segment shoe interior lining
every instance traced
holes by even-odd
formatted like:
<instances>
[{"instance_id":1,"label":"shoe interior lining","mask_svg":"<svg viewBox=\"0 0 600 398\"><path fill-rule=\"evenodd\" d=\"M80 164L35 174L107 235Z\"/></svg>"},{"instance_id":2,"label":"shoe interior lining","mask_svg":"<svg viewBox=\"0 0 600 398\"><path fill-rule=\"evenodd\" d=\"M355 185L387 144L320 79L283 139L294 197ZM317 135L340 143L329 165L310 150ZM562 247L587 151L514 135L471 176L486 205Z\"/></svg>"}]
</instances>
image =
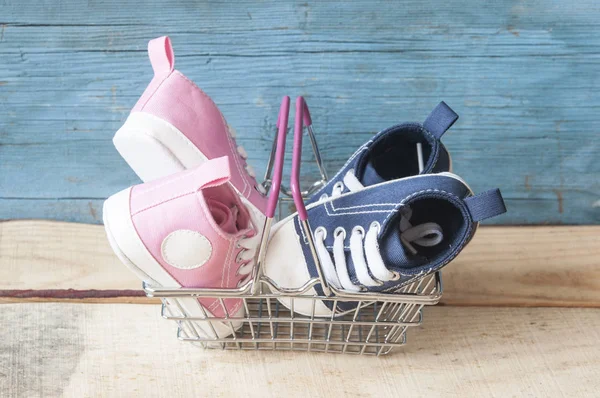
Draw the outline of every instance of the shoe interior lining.
<instances>
[{"instance_id":1,"label":"shoe interior lining","mask_svg":"<svg viewBox=\"0 0 600 398\"><path fill-rule=\"evenodd\" d=\"M239 211L236 223L238 229L241 230L247 229L250 225L250 217L247 208L244 206L236 192L228 185L225 184L218 186L203 188L202 191L206 201L214 201L222 203L230 209L236 206Z\"/></svg>"},{"instance_id":2,"label":"shoe interior lining","mask_svg":"<svg viewBox=\"0 0 600 398\"><path fill-rule=\"evenodd\" d=\"M412 216L410 222L413 226L429 222L437 223L441 227L443 235L442 241L437 245L430 247L425 247L415 244L414 246L418 253L417 255L425 257L428 263L436 262L450 249L458 244L466 226L464 218L460 209L447 200L436 198L422 198L410 203L412 211Z\"/></svg>"},{"instance_id":3,"label":"shoe interior lining","mask_svg":"<svg viewBox=\"0 0 600 398\"><path fill-rule=\"evenodd\" d=\"M430 143L424 139L423 133L418 126L403 127L402 133L395 132L388 134L372 146L369 160L379 175L386 180L390 180L402 178L419 174L417 148L416 143L422 143L423 161L425 166L431 154L432 148Z\"/></svg>"}]
</instances>

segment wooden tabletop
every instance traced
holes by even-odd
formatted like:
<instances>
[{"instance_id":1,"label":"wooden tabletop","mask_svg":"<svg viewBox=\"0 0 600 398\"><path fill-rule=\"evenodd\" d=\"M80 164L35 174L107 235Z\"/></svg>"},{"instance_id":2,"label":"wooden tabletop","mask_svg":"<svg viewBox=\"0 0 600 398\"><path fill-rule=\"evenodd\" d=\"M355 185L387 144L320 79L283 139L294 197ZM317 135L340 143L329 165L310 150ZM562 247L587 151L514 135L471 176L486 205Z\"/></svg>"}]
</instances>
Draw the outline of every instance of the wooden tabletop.
<instances>
[{"instance_id":1,"label":"wooden tabletop","mask_svg":"<svg viewBox=\"0 0 600 398\"><path fill-rule=\"evenodd\" d=\"M409 330L407 345L382 358L285 352L247 352L207 350L176 340L175 325L160 318L157 302L140 294L140 282L112 255L101 226L42 221L12 221L0 223L0 382L0 396L240 396L404 396L597 396L600 383L600 227L483 227L468 248L444 272L444 297L441 305L425 309L423 325Z\"/></svg>"}]
</instances>

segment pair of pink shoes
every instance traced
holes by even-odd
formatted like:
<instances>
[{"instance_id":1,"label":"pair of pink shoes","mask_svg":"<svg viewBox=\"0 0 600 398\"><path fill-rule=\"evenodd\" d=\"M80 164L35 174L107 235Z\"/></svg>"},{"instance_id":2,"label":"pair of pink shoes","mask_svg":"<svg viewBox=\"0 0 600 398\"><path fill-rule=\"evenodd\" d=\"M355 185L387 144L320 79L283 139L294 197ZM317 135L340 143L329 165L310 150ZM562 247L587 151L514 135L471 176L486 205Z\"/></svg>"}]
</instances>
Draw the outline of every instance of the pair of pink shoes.
<instances>
[{"instance_id":1,"label":"pair of pink shoes","mask_svg":"<svg viewBox=\"0 0 600 398\"><path fill-rule=\"evenodd\" d=\"M190 80L174 68L174 55L168 36L149 41L148 50L155 76L138 101L124 125L116 134L113 141L120 154L145 183L128 188L108 198L105 203L103 215L106 232L111 245L118 256L139 278L156 287L232 288L241 287L250 280L264 222L267 199L251 168L246 162L246 152L237 146L233 132L212 100ZM186 298L167 301L167 305L176 306L178 312L194 318L219 317L241 317L244 312L241 299L225 300ZM242 322L226 323L217 322L199 322L193 326L201 337L222 338L232 333Z\"/></svg>"}]
</instances>

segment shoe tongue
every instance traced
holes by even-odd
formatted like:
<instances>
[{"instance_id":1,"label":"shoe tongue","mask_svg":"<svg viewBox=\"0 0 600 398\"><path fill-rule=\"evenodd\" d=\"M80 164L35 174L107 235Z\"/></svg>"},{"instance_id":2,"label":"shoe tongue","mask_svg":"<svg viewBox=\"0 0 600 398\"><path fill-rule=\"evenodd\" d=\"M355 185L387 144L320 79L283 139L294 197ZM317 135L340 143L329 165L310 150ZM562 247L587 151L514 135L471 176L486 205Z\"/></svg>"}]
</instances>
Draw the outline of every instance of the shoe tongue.
<instances>
[{"instance_id":1,"label":"shoe tongue","mask_svg":"<svg viewBox=\"0 0 600 398\"><path fill-rule=\"evenodd\" d=\"M376 170L371 160L369 160L365 166L361 182L364 186L369 186L381 183L387 181L379 175Z\"/></svg>"},{"instance_id":2,"label":"shoe tongue","mask_svg":"<svg viewBox=\"0 0 600 398\"><path fill-rule=\"evenodd\" d=\"M235 205L232 209L226 206L226 205L213 199L209 199L207 202L209 210L216 224L225 232L230 234L234 234L238 232L237 222L239 210Z\"/></svg>"}]
</instances>

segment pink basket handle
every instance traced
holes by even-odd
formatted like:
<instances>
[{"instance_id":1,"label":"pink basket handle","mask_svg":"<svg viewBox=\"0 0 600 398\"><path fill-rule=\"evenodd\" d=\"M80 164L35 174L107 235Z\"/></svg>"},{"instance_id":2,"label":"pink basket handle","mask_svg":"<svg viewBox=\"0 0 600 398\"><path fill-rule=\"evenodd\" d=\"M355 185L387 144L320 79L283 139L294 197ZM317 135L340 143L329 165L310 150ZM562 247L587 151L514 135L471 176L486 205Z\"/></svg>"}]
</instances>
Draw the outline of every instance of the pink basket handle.
<instances>
[{"instance_id":1,"label":"pink basket handle","mask_svg":"<svg viewBox=\"0 0 600 398\"><path fill-rule=\"evenodd\" d=\"M307 110L306 104L302 96L296 98L296 108L294 132L292 167L290 183L291 187L292 195L300 220L303 221L307 220L307 213L302 196L300 185L300 169L301 161L302 143L304 116L304 111ZM310 116L307 112L308 116L308 120L310 120Z\"/></svg>"},{"instance_id":2,"label":"pink basket handle","mask_svg":"<svg viewBox=\"0 0 600 398\"><path fill-rule=\"evenodd\" d=\"M304 127L308 127L312 125L312 120L308 106L306 100L302 97L301 97L304 103L303 112L302 118L304 123Z\"/></svg>"},{"instance_id":3,"label":"pink basket handle","mask_svg":"<svg viewBox=\"0 0 600 398\"><path fill-rule=\"evenodd\" d=\"M272 183L268 200L266 214L267 218L273 218L277 207L280 192L285 152L286 136L287 131L290 102L289 96L284 96L282 100L278 117L277 124L278 130L275 159L273 177Z\"/></svg>"}]
</instances>

